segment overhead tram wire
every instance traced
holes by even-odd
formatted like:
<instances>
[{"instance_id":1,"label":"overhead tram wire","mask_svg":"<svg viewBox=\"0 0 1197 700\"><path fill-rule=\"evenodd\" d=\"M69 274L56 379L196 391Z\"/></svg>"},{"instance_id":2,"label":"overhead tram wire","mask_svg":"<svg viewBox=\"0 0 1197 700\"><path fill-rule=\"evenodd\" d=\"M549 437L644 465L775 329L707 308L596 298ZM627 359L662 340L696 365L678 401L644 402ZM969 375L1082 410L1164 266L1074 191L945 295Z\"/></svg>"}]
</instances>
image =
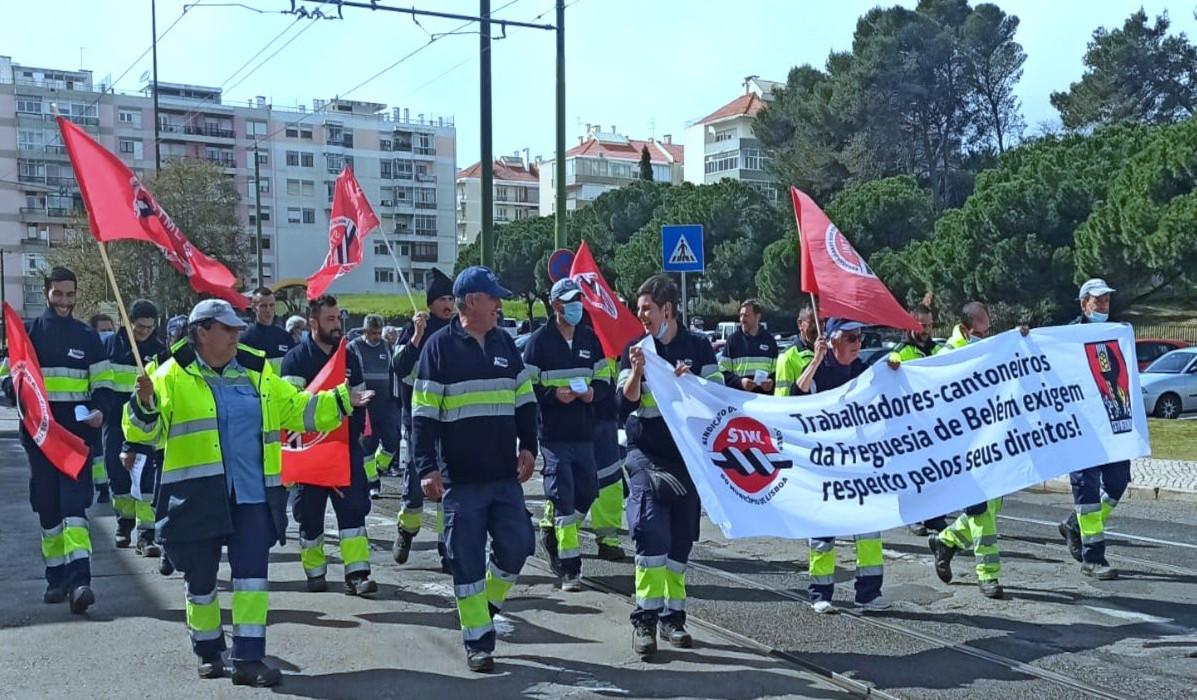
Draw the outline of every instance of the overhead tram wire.
<instances>
[{"instance_id":1,"label":"overhead tram wire","mask_svg":"<svg viewBox=\"0 0 1197 700\"><path fill-rule=\"evenodd\" d=\"M261 137L260 141L267 140L291 126L300 124L327 111L335 100L346 97L400 65L443 38L457 34L463 29L475 22L471 20L463 23L451 31L443 33L429 34L430 38L426 43L418 47L388 66L345 91L333 93L334 99L326 103L323 107L307 112L300 118L291 122L287 122L281 127ZM510 7L521 0L512 0L492 11L492 15ZM491 19L492 24L501 22L499 20Z\"/></svg>"}]
</instances>

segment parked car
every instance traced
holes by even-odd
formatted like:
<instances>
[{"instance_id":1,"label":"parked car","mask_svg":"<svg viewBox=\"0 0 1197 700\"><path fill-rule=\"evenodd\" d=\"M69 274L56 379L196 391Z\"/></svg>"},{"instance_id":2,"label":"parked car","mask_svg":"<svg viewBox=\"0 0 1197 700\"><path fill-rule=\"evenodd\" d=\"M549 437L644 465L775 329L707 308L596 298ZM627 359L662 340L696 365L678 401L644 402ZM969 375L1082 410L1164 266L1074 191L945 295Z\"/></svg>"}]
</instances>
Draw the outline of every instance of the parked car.
<instances>
[{"instance_id":1,"label":"parked car","mask_svg":"<svg viewBox=\"0 0 1197 700\"><path fill-rule=\"evenodd\" d=\"M498 327L505 331L513 337L515 337L518 325L517 321L515 319L503 317L503 318L498 319Z\"/></svg>"},{"instance_id":2,"label":"parked car","mask_svg":"<svg viewBox=\"0 0 1197 700\"><path fill-rule=\"evenodd\" d=\"M1141 373L1141 383L1145 407L1154 417L1176 419L1183 413L1197 411L1197 348L1180 348L1167 353L1157 359Z\"/></svg>"},{"instance_id":3,"label":"parked car","mask_svg":"<svg viewBox=\"0 0 1197 700\"><path fill-rule=\"evenodd\" d=\"M1176 340L1153 338L1144 338L1135 340L1135 350L1139 371L1143 371L1154 361L1170 351L1180 348L1189 347L1187 342Z\"/></svg>"}]
</instances>

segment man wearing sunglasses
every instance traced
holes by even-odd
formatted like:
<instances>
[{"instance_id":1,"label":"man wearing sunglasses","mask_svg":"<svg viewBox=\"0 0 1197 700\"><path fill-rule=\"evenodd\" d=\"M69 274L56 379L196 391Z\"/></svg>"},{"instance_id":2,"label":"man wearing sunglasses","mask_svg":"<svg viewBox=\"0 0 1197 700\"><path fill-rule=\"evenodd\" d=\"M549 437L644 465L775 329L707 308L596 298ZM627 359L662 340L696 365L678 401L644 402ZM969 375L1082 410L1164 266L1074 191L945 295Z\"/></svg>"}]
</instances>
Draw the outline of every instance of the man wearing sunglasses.
<instances>
[{"instance_id":1,"label":"man wearing sunglasses","mask_svg":"<svg viewBox=\"0 0 1197 700\"><path fill-rule=\"evenodd\" d=\"M794 384L792 395L804 395L838 388L862 374L868 366L859 358L861 343L860 329L866 324L841 318L830 318L825 325L825 335L815 342L813 359ZM883 567L882 544L879 531L855 535L856 563L855 606L867 612L885 611L890 606L882 595ZM811 538L808 569L810 580L809 590L812 608L818 613L831 613L836 561L833 537Z\"/></svg>"}]
</instances>

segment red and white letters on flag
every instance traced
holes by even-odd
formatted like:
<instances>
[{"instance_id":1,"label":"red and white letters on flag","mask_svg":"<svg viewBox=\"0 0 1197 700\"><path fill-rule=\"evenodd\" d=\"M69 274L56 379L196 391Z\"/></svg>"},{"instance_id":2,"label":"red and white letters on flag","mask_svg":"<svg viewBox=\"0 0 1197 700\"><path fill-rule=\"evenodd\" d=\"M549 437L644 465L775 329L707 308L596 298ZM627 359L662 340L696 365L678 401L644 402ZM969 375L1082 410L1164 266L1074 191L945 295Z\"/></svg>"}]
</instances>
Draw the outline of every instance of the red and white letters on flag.
<instances>
[{"instance_id":1,"label":"red and white letters on flag","mask_svg":"<svg viewBox=\"0 0 1197 700\"><path fill-rule=\"evenodd\" d=\"M55 421L47 396L40 364L21 318L6 301L3 305L4 324L7 329L10 374L18 412L24 429L45 456L58 470L75 479L88 461L89 451L82 439Z\"/></svg>"},{"instance_id":2,"label":"red and white letters on flag","mask_svg":"<svg viewBox=\"0 0 1197 700\"><path fill-rule=\"evenodd\" d=\"M323 266L308 278L307 295L308 300L313 300L325 292L331 283L353 269L362 262L364 249L363 238L378 226L379 222L358 182L349 168L345 167L336 180L329 232L330 240L330 249Z\"/></svg>"},{"instance_id":3,"label":"red and white letters on flag","mask_svg":"<svg viewBox=\"0 0 1197 700\"><path fill-rule=\"evenodd\" d=\"M282 430L282 482L286 484L303 484L335 488L348 486L350 482L349 459L349 427L347 418L335 430L325 433L300 433ZM346 382L346 342L343 338L329 361L307 386L306 391L312 393L334 388Z\"/></svg>"},{"instance_id":4,"label":"red and white letters on flag","mask_svg":"<svg viewBox=\"0 0 1197 700\"><path fill-rule=\"evenodd\" d=\"M792 187L792 199L800 236L800 277L801 291L818 295L818 310L821 317L837 317L900 329L919 330L920 326L898 302L838 229L808 195Z\"/></svg>"},{"instance_id":5,"label":"red and white letters on flag","mask_svg":"<svg viewBox=\"0 0 1197 700\"><path fill-rule=\"evenodd\" d=\"M236 308L244 309L248 306L245 296L235 290L237 279L225 266L193 246L134 173L112 153L97 143L81 128L59 116L57 121L76 176L87 211L92 235L100 242L127 239L147 241L159 247L173 266L187 277L192 288L197 292L226 300Z\"/></svg>"},{"instance_id":6,"label":"red and white letters on flag","mask_svg":"<svg viewBox=\"0 0 1197 700\"><path fill-rule=\"evenodd\" d=\"M574 258L569 276L582 288L585 307L589 313L595 331L599 338L606 357L619 357L630 341L644 334L643 326L624 304L620 302L603 277L585 241L583 240Z\"/></svg>"}]
</instances>

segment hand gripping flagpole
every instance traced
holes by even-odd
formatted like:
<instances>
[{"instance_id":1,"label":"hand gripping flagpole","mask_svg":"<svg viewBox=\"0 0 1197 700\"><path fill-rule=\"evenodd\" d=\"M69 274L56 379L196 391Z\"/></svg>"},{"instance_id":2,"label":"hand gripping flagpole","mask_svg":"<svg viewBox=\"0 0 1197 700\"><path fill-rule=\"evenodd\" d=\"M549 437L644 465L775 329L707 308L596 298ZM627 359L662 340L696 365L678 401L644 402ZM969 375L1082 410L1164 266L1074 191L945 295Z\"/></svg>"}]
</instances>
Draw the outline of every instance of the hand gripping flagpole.
<instances>
[{"instance_id":1,"label":"hand gripping flagpole","mask_svg":"<svg viewBox=\"0 0 1197 700\"><path fill-rule=\"evenodd\" d=\"M104 242L95 237L93 231L93 237L97 242L107 277L115 297L121 322L126 331L135 363L139 373L144 373L145 369L138 348L138 344L134 335L132 326L125 307ZM51 103L51 109L56 118L61 116L56 104Z\"/></svg>"}]
</instances>

